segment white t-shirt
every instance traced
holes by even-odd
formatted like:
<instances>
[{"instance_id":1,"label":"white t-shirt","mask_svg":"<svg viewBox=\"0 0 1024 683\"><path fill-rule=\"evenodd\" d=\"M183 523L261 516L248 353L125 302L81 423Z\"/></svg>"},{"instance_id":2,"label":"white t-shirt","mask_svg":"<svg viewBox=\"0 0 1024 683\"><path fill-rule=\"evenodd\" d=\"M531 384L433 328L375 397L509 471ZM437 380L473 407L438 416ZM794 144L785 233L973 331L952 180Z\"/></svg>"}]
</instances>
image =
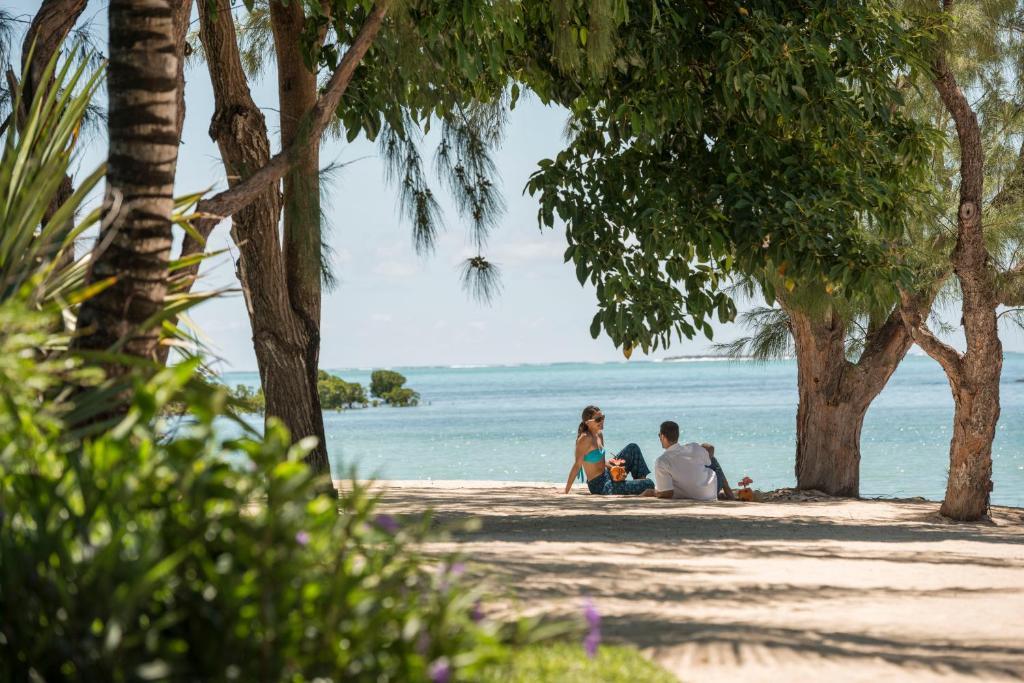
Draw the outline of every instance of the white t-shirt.
<instances>
[{"instance_id":1,"label":"white t-shirt","mask_svg":"<svg viewBox=\"0 0 1024 683\"><path fill-rule=\"evenodd\" d=\"M668 447L656 461L654 470L656 490L662 492L670 490L674 492L673 497L707 501L717 500L718 484L716 475L710 467L711 463L709 453L698 443L690 443L683 445L677 443Z\"/></svg>"}]
</instances>

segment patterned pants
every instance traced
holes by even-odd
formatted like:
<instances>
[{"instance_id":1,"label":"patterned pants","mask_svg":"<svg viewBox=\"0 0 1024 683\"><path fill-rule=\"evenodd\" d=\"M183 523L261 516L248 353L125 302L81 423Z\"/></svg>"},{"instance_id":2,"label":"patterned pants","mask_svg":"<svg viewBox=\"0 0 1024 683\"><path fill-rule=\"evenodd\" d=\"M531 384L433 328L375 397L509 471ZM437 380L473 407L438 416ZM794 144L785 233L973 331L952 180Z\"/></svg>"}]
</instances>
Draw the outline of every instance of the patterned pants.
<instances>
[{"instance_id":1,"label":"patterned pants","mask_svg":"<svg viewBox=\"0 0 1024 683\"><path fill-rule=\"evenodd\" d=\"M607 469L601 474L587 482L590 493L598 495L638 495L649 489L654 489L654 482L646 478L650 474L650 470L645 461L638 445L630 442L616 457L625 460L624 466L628 474L632 476L632 481L613 482Z\"/></svg>"}]
</instances>

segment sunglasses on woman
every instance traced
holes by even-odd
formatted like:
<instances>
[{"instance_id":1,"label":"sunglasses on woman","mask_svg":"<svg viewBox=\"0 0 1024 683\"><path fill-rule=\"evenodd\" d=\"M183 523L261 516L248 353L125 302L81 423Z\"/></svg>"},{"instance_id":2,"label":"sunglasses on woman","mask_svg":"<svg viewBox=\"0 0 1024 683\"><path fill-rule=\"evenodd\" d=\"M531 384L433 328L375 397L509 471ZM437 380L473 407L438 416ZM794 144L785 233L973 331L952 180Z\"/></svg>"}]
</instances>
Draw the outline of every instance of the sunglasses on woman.
<instances>
[{"instance_id":1,"label":"sunglasses on woman","mask_svg":"<svg viewBox=\"0 0 1024 683\"><path fill-rule=\"evenodd\" d=\"M597 417L591 418L590 422L591 421L595 422L599 424L603 423L605 419L604 416L599 416Z\"/></svg>"}]
</instances>

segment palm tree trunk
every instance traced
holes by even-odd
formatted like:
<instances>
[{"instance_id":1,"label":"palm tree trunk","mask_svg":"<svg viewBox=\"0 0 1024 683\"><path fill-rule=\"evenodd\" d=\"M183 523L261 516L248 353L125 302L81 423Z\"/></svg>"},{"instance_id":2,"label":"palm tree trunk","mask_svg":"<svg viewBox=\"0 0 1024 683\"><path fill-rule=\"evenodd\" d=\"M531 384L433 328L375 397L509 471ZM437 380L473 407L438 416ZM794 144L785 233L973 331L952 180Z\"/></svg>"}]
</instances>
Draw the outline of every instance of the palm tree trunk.
<instances>
[{"instance_id":1,"label":"palm tree trunk","mask_svg":"<svg viewBox=\"0 0 1024 683\"><path fill-rule=\"evenodd\" d=\"M109 150L105 209L115 214L95 246L90 281L95 283L114 277L114 284L83 304L79 313L79 332L76 344L84 349L107 349L123 339L123 352L145 358L155 358L159 329L145 323L162 310L167 285L174 183L179 140L176 132L178 56L174 45L174 12L171 0L111 0L109 7L108 128Z\"/></svg>"}]
</instances>

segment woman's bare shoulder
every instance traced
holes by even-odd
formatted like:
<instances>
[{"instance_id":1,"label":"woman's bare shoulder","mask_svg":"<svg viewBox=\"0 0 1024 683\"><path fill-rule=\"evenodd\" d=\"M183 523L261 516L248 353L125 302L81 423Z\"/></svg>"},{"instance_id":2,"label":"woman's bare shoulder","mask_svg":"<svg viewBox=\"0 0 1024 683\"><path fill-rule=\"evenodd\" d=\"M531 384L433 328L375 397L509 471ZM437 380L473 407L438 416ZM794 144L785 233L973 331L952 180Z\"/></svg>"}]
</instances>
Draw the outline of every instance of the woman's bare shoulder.
<instances>
[{"instance_id":1,"label":"woman's bare shoulder","mask_svg":"<svg viewBox=\"0 0 1024 683\"><path fill-rule=\"evenodd\" d=\"M578 436L576 443L576 451L579 452L584 449L587 451L591 450L591 446L593 442L593 437L588 434L582 434Z\"/></svg>"}]
</instances>

